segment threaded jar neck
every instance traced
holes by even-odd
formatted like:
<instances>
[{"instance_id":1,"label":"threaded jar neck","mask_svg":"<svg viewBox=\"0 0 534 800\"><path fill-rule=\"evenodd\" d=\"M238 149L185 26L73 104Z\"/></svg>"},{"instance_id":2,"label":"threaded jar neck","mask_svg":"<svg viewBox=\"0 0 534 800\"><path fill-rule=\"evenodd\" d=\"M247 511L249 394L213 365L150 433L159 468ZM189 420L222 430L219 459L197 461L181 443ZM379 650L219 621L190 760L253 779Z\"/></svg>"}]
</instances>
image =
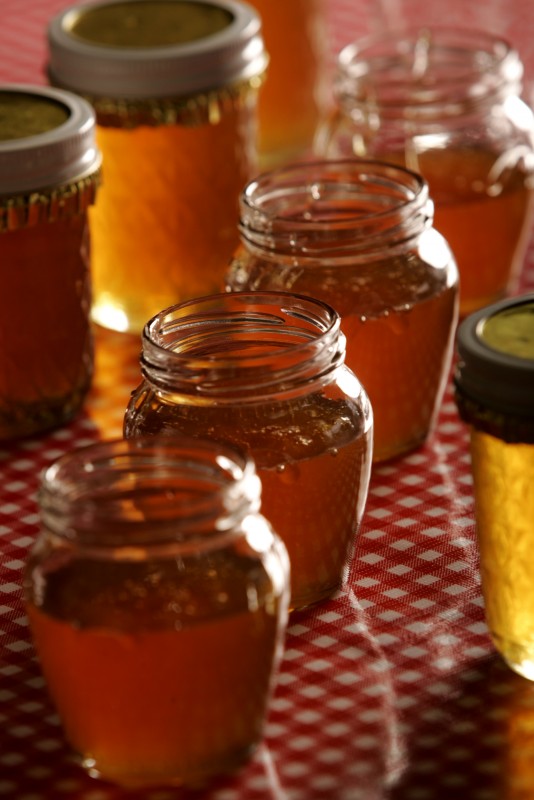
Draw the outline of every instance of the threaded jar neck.
<instances>
[{"instance_id":1,"label":"threaded jar neck","mask_svg":"<svg viewBox=\"0 0 534 800\"><path fill-rule=\"evenodd\" d=\"M339 54L337 75L335 79L335 92L339 105L353 118L370 126L379 125L381 121L402 122L406 125L430 126L444 120L461 119L512 94L520 95L523 69L519 56L506 40L485 32L442 27L408 29L400 33L371 36L346 46Z\"/></svg>"},{"instance_id":2,"label":"threaded jar neck","mask_svg":"<svg viewBox=\"0 0 534 800\"><path fill-rule=\"evenodd\" d=\"M144 328L141 362L142 374L150 385L160 392L186 396L188 402L203 404L263 403L268 399L280 399L298 396L320 388L333 380L334 374L345 362L345 338L340 329L340 318L332 308L321 301L284 292L240 292L208 296L172 307L153 317Z\"/></svg>"},{"instance_id":3,"label":"threaded jar neck","mask_svg":"<svg viewBox=\"0 0 534 800\"><path fill-rule=\"evenodd\" d=\"M240 236L247 250L264 257L276 257L294 264L310 264L336 260L366 258L387 246L391 256L395 247L403 248L411 240L433 224L433 204L429 197L427 184L421 176L404 168L372 160L347 159L305 163L278 169L260 176L245 187L240 199Z\"/></svg>"},{"instance_id":4,"label":"threaded jar neck","mask_svg":"<svg viewBox=\"0 0 534 800\"><path fill-rule=\"evenodd\" d=\"M259 510L261 487L253 462L237 448L180 437L142 437L131 440L109 441L78 449L62 457L46 470L42 478L39 500L42 521L46 530L80 547L102 552L103 557L111 555L114 550L124 557L136 560L167 547L178 547L181 553L216 547L229 535L233 535L246 516Z\"/></svg>"}]
</instances>

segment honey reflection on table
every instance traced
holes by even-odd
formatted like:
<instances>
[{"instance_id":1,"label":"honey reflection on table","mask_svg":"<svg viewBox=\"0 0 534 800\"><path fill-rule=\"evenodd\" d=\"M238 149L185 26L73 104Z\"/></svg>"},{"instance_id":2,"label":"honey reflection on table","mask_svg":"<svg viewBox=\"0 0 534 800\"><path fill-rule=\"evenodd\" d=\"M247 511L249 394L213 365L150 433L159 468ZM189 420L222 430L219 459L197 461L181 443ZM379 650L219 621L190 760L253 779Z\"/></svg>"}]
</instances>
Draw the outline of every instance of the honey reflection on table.
<instances>
[{"instance_id":1,"label":"honey reflection on table","mask_svg":"<svg viewBox=\"0 0 534 800\"><path fill-rule=\"evenodd\" d=\"M111 438L122 437L122 433L124 413L132 391L141 380L139 358L141 350L141 337L136 334L120 333L95 326L95 370L92 387L85 406L85 411L90 420L95 424L101 438Z\"/></svg>"}]
</instances>

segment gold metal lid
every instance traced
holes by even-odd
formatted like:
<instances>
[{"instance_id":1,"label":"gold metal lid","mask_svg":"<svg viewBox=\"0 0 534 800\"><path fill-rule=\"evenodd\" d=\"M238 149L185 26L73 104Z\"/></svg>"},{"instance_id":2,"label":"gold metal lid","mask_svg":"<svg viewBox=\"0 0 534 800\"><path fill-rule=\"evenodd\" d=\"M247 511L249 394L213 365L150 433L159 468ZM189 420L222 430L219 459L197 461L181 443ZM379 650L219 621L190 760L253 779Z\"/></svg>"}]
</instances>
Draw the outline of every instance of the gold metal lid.
<instances>
[{"instance_id":1,"label":"gold metal lid","mask_svg":"<svg viewBox=\"0 0 534 800\"><path fill-rule=\"evenodd\" d=\"M48 72L52 83L91 97L121 98L125 100L190 96L198 92L207 92L249 81L264 72L267 62L261 31L261 19L252 7L237 0L110 0L104 2L73 6L53 18L48 29L49 57Z\"/></svg>"}]
</instances>

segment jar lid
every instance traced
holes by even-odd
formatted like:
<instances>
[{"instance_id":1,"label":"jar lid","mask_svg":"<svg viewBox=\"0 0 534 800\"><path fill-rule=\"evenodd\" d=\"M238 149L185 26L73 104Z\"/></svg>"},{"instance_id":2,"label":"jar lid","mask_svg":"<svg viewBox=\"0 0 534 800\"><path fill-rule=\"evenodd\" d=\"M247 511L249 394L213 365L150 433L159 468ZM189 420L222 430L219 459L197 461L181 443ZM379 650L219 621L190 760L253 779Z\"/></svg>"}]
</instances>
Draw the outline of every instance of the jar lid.
<instances>
[{"instance_id":1,"label":"jar lid","mask_svg":"<svg viewBox=\"0 0 534 800\"><path fill-rule=\"evenodd\" d=\"M48 28L49 58L48 70L51 82L84 94L126 98L152 98L189 95L249 80L263 72L268 62L261 33L261 22L257 11L237 0L113 0L106 2L73 6L53 18Z\"/></svg>"},{"instance_id":2,"label":"jar lid","mask_svg":"<svg viewBox=\"0 0 534 800\"><path fill-rule=\"evenodd\" d=\"M459 359L455 376L456 385L466 396L491 410L505 414L515 414L530 417L534 416L534 293L517 298L505 300L480 310L466 318L458 329L457 344Z\"/></svg>"},{"instance_id":3,"label":"jar lid","mask_svg":"<svg viewBox=\"0 0 534 800\"><path fill-rule=\"evenodd\" d=\"M95 145L95 115L90 105L82 98L65 91L43 87L13 84L0 85L0 196L9 196L38 191L80 180L100 167L101 156Z\"/></svg>"}]
</instances>

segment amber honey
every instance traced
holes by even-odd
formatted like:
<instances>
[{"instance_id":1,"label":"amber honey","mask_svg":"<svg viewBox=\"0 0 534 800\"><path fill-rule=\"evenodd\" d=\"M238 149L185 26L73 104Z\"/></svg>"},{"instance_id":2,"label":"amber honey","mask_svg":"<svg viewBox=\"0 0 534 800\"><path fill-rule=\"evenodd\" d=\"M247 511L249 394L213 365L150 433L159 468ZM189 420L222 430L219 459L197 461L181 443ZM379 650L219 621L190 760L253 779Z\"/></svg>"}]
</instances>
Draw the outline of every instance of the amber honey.
<instances>
[{"instance_id":1,"label":"amber honey","mask_svg":"<svg viewBox=\"0 0 534 800\"><path fill-rule=\"evenodd\" d=\"M91 212L92 256L91 260L94 289L92 317L103 326L123 330L139 331L151 316L172 304L221 289L228 262L237 243L237 198L251 171L251 154L254 150L253 138L243 141L244 132L252 130L251 111L237 106L223 116L217 125L207 123L194 126L141 126L132 130L99 126L96 131L99 144L106 157L105 179L98 203ZM132 231L143 232L133 237Z\"/></svg>"},{"instance_id":2,"label":"amber honey","mask_svg":"<svg viewBox=\"0 0 534 800\"><path fill-rule=\"evenodd\" d=\"M268 0L253 0L252 4L260 13L266 45L270 60L265 83L261 90L259 102L259 152L262 166L267 167L305 155L310 151L317 125L327 106L329 90L327 24L325 0L287 0L283 2Z\"/></svg>"},{"instance_id":3,"label":"amber honey","mask_svg":"<svg viewBox=\"0 0 534 800\"><path fill-rule=\"evenodd\" d=\"M315 144L316 152L323 157L349 157L376 158L403 165L421 174L427 181L435 207L434 225L450 244L460 271L460 312L463 316L516 290L533 218L534 114L521 97L523 67L518 54L507 40L488 32L439 26L410 27L399 34L387 32L363 38L344 47L339 55L335 81L336 111L322 123Z\"/></svg>"},{"instance_id":4,"label":"amber honey","mask_svg":"<svg viewBox=\"0 0 534 800\"><path fill-rule=\"evenodd\" d=\"M94 200L99 178L100 155L95 146L94 115L89 105L70 93L32 87L7 87L0 90L0 263L2 267L2 289L0 299L0 440L14 439L39 433L66 423L78 412L90 386L93 372L93 347L90 322L91 287L88 260L89 247L88 208Z\"/></svg>"},{"instance_id":5,"label":"amber honey","mask_svg":"<svg viewBox=\"0 0 534 800\"><path fill-rule=\"evenodd\" d=\"M284 541L291 564L291 608L301 608L324 599L343 585L366 500L370 470L372 425L368 399L354 375L342 365L345 341L339 337L337 314L316 301L281 293L262 292L220 295L175 307L153 319L144 331L142 368L145 379L133 394L125 416L125 437L178 433L224 441L246 448L253 458L262 483L262 511ZM326 336L332 347L319 345Z\"/></svg>"},{"instance_id":6,"label":"amber honey","mask_svg":"<svg viewBox=\"0 0 534 800\"><path fill-rule=\"evenodd\" d=\"M39 493L42 529L26 565L24 581L26 603L33 639L46 682L70 745L88 774L133 788L167 785L200 787L215 775L241 766L260 742L286 623L289 591L287 551L259 510L260 483L251 460L242 452L226 445L183 437L109 441L75 450L47 469Z\"/></svg>"},{"instance_id":7,"label":"amber honey","mask_svg":"<svg viewBox=\"0 0 534 800\"><path fill-rule=\"evenodd\" d=\"M400 163L404 160L412 168L420 172L428 182L431 195L435 203L434 221L437 229L449 242L460 268L460 310L462 316L501 298L517 287L534 212L534 184L521 158L504 161L500 168L499 155L488 150L473 148L447 149L424 151L416 155L410 152L401 160L398 155L386 152L380 154L382 158Z\"/></svg>"},{"instance_id":8,"label":"amber honey","mask_svg":"<svg viewBox=\"0 0 534 800\"><path fill-rule=\"evenodd\" d=\"M129 568L107 570L99 564L72 565L53 575L53 588L40 608L30 605L27 612L47 682L70 742L90 773L129 786L175 782L195 785L209 773L231 769L244 761L261 738L280 609L265 598L274 591L265 571L254 609L248 606L247 589L258 580L255 562L236 557L231 563L214 558L201 575L193 558L182 561L181 572L156 561L149 569L132 564Z\"/></svg>"},{"instance_id":9,"label":"amber honey","mask_svg":"<svg viewBox=\"0 0 534 800\"><path fill-rule=\"evenodd\" d=\"M234 291L283 289L324 300L339 313L346 342L346 362L366 388L374 410L374 461L386 460L415 448L425 440L432 429L448 373L457 314L458 290L457 269L446 241L430 227L431 210L425 200L422 178L392 166L366 161L320 162L275 170L250 183L242 195L241 235L242 243L229 270L227 286ZM414 181L415 191L403 192Z\"/></svg>"}]
</instances>

